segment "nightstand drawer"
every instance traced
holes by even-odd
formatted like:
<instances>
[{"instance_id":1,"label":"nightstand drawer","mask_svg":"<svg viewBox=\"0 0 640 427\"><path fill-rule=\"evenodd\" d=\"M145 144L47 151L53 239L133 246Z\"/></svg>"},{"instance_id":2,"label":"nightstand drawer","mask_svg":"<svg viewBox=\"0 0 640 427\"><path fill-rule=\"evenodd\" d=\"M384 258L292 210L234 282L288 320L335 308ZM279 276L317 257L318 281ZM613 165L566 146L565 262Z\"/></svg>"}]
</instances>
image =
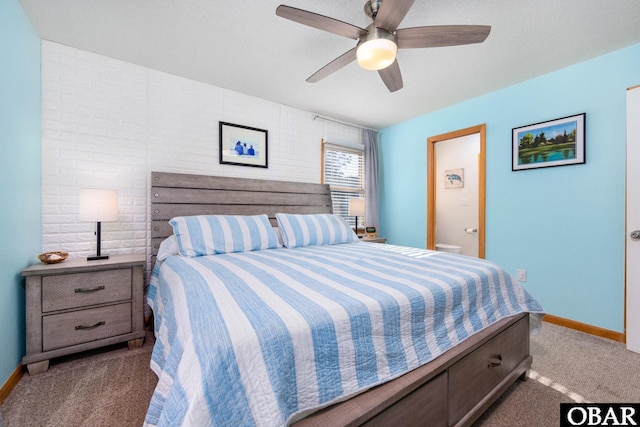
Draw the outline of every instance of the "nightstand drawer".
<instances>
[{"instance_id":1,"label":"nightstand drawer","mask_svg":"<svg viewBox=\"0 0 640 427\"><path fill-rule=\"evenodd\" d=\"M85 273L78 273L46 276L42 277L42 313L111 302L131 300L131 268L126 269L108 270Z\"/></svg>"},{"instance_id":2,"label":"nightstand drawer","mask_svg":"<svg viewBox=\"0 0 640 427\"><path fill-rule=\"evenodd\" d=\"M132 332L131 311L131 302L126 303L46 316L43 317L43 351L46 351L128 333Z\"/></svg>"},{"instance_id":3,"label":"nightstand drawer","mask_svg":"<svg viewBox=\"0 0 640 427\"><path fill-rule=\"evenodd\" d=\"M82 258L72 258L56 264L33 264L20 273L26 278L25 288L26 352L22 361L32 376L47 371L50 359L122 342L127 342L130 349L141 347L145 335L143 311L145 255L112 255L108 259L90 260Z\"/></svg>"}]
</instances>

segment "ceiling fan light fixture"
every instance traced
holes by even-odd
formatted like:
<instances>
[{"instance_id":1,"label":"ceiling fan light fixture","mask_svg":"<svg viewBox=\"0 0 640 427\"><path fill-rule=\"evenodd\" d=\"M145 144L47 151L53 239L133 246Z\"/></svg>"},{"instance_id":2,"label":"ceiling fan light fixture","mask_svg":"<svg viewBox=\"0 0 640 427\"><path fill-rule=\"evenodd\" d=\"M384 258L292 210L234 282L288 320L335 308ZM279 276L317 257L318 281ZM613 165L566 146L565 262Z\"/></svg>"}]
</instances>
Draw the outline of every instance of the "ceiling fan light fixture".
<instances>
[{"instance_id":1,"label":"ceiling fan light fixture","mask_svg":"<svg viewBox=\"0 0 640 427\"><path fill-rule=\"evenodd\" d=\"M391 65L395 60L397 52L397 44L392 40L384 38L380 38L378 39L370 39L359 45L357 49L357 60L359 65L366 70L378 70L383 69Z\"/></svg>"},{"instance_id":2,"label":"ceiling fan light fixture","mask_svg":"<svg viewBox=\"0 0 640 427\"><path fill-rule=\"evenodd\" d=\"M381 28L377 28L372 24L366 29L367 34L359 40L356 53L358 64L363 68L367 70L380 70L389 66L395 61L397 50L396 38L394 34Z\"/></svg>"}]
</instances>

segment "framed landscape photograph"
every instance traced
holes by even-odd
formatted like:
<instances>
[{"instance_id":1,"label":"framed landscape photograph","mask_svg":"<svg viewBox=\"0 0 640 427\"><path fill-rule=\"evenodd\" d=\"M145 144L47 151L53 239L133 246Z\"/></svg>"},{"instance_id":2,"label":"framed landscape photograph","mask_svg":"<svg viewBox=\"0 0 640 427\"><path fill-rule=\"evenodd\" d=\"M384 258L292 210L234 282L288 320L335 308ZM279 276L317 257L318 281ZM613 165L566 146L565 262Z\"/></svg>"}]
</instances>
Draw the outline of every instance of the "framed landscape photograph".
<instances>
[{"instance_id":1,"label":"framed landscape photograph","mask_svg":"<svg viewBox=\"0 0 640 427\"><path fill-rule=\"evenodd\" d=\"M585 163L585 132L586 112L576 115L515 128L512 131L512 171L545 167L560 166Z\"/></svg>"},{"instance_id":2,"label":"framed landscape photograph","mask_svg":"<svg viewBox=\"0 0 640 427\"><path fill-rule=\"evenodd\" d=\"M246 166L268 168L268 131L266 130L224 122L219 122L219 151L220 164L228 164Z\"/></svg>"}]
</instances>

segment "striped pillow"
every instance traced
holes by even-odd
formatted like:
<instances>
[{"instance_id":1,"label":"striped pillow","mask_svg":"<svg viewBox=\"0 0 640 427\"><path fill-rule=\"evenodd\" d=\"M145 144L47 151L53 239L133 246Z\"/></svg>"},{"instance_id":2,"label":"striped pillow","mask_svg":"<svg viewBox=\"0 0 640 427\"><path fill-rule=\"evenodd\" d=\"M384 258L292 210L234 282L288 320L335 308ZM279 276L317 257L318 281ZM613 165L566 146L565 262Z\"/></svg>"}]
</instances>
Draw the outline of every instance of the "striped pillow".
<instances>
[{"instance_id":1,"label":"striped pillow","mask_svg":"<svg viewBox=\"0 0 640 427\"><path fill-rule=\"evenodd\" d=\"M341 243L358 242L359 240L357 236L342 217L330 214L318 214L306 215L277 213L276 216L278 222L278 226L282 234L283 243L285 247L290 248L319 245L337 244Z\"/></svg>"},{"instance_id":2,"label":"striped pillow","mask_svg":"<svg viewBox=\"0 0 640 427\"><path fill-rule=\"evenodd\" d=\"M169 221L177 238L178 248L180 255L191 257L238 252L242 252L275 248L279 247L277 237L271 225L267 216L263 215L245 216L208 215L175 217Z\"/></svg>"}]
</instances>

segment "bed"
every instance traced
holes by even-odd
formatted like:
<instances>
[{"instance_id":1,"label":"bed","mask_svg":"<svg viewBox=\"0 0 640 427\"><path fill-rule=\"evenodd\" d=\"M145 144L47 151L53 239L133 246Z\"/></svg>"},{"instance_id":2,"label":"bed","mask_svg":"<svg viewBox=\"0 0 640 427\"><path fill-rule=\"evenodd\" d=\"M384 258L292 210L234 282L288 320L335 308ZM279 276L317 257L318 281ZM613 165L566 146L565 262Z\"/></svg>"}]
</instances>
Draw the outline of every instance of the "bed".
<instances>
[{"instance_id":1,"label":"bed","mask_svg":"<svg viewBox=\"0 0 640 427\"><path fill-rule=\"evenodd\" d=\"M517 378L525 379L532 360L529 351L530 320L543 311L539 304L502 269L486 261L459 255L359 241L344 222L332 214L330 191L326 185L153 172L151 194L153 268L147 299L153 311L156 340L150 365L159 378L144 425L263 425L267 426L410 425L454 426L472 424Z\"/></svg>"}]
</instances>

